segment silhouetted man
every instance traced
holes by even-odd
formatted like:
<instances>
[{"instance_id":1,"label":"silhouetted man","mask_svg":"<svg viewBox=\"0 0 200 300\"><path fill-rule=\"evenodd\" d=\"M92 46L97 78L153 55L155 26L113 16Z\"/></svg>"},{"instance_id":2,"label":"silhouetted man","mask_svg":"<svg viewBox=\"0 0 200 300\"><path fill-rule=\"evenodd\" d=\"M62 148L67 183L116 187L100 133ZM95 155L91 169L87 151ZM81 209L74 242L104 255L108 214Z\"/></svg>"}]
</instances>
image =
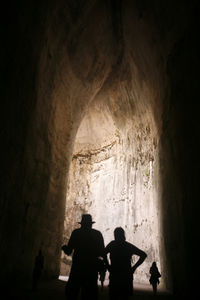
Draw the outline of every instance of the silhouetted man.
<instances>
[{"instance_id":1,"label":"silhouetted man","mask_svg":"<svg viewBox=\"0 0 200 300\"><path fill-rule=\"evenodd\" d=\"M96 300L98 295L98 287L97 283L98 277L98 256L103 258L104 252L104 242L102 234L98 231L92 228L93 221L91 215L87 214L84 214L80 223L82 228L75 229L72 233L67 246L65 244L62 248L66 255L70 255L74 250L73 254L72 265L70 273L68 282L66 286L66 291L67 299L71 300L72 299L74 300L78 298L79 293L81 292L81 298L85 300Z\"/></svg>"},{"instance_id":2,"label":"silhouetted man","mask_svg":"<svg viewBox=\"0 0 200 300\"><path fill-rule=\"evenodd\" d=\"M118 299L123 300L130 298L128 297L133 294L133 274L139 265L143 263L143 262L147 256L145 252L139 249L131 243L126 242L125 238L125 234L124 230L120 227L119 227L114 230L114 234L115 240L110 242L105 248L106 254L110 254L110 259L111 265L107 262L107 267L110 273L109 280L109 284L110 300L116 300ZM131 259L133 255L139 256L139 258L135 265L131 266Z\"/></svg>"}]
</instances>

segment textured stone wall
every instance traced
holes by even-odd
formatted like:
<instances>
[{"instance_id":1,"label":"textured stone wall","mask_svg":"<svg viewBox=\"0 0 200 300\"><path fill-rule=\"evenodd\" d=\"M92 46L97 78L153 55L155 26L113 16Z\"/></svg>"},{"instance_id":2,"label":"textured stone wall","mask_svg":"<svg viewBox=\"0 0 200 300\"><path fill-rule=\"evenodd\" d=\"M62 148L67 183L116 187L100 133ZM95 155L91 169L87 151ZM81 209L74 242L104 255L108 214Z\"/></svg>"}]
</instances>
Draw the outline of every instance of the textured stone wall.
<instances>
[{"instance_id":1,"label":"textured stone wall","mask_svg":"<svg viewBox=\"0 0 200 300\"><path fill-rule=\"evenodd\" d=\"M118 128L115 123L112 114L106 106L106 104L101 102L101 105L97 104L91 106L81 123L76 136L72 160L68 180L68 185L66 199L66 207L64 233L64 241L67 242L72 230L78 226L77 222L80 221L82 213L90 213L95 221L94 228L98 229L102 232L106 245L113 239L113 232L116 227L121 226L126 230L126 239L143 250L149 255L145 262L138 270L135 275L135 281L148 284L149 274L149 269L153 261L157 261L162 272L166 267L162 265L164 253L160 253L162 231L160 233L159 221L161 216L161 212L158 205L159 193L157 184L158 178L158 153L157 144L158 138L154 133L155 131L153 122L150 123L148 119L150 112L147 112L143 118L138 118L135 114L135 119L125 119L122 113L120 123L124 121L123 128ZM68 259L62 255L62 262L69 263ZM62 268L62 274L66 274L67 271Z\"/></svg>"},{"instance_id":2,"label":"textured stone wall","mask_svg":"<svg viewBox=\"0 0 200 300\"><path fill-rule=\"evenodd\" d=\"M149 199L156 201L161 214L158 218L158 231L160 238L160 253L167 253L160 257L162 266L168 266L162 271L169 286L177 293L185 293L188 287L198 286L198 268L192 268L196 262L196 246L199 234L196 222L199 216L199 148L197 142L199 138L199 47L198 43L199 11L198 0L185 1L136 0L116 1L98 0L84 1L67 0L38 2L31 0L7 6L3 11L1 59L1 153L0 242L0 280L2 284L8 284L16 278L15 283L30 284L34 260L41 246L45 257L44 277L55 277L59 275L60 255L62 242L68 170L71 163L77 131L83 118L89 111L91 103L101 103L110 113L105 115L112 117L111 136L103 131L102 137L83 148L91 153L85 157L89 167L85 178L98 182L95 177L102 162L105 172L116 166L111 182L112 194L108 186L108 197L118 199L130 199L134 190L137 196L144 192L143 202L150 204ZM80 146L73 158L74 166L80 171L79 161L84 158L80 154ZM133 218L133 226L141 223L144 217ZM152 160L152 186L148 180L150 165ZM149 223L153 222L150 215L156 211L149 208ZM93 153L93 144L98 145L98 153ZM140 197L133 196L137 207ZM136 173L134 188L130 186ZM151 158L146 157L144 153L151 153ZM94 186L90 185L89 192L94 190ZM105 142L101 139L105 134L107 138ZM114 191L119 182L118 193ZM126 200L127 208L132 203ZM96 214L97 223L101 217ZM145 228L145 221L139 228ZM106 185L102 177L100 182ZM118 133L116 140L115 127ZM92 166L91 159L96 162ZM127 229L131 236L132 230ZM110 145L102 151L106 145Z\"/></svg>"}]
</instances>

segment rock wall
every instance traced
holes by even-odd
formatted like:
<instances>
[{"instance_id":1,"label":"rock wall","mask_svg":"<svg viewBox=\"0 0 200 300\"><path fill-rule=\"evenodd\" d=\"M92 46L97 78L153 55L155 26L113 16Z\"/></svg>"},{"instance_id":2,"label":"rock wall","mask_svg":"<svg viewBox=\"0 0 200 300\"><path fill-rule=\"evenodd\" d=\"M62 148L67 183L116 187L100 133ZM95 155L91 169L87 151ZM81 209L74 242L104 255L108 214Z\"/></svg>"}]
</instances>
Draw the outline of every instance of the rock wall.
<instances>
[{"instance_id":1,"label":"rock wall","mask_svg":"<svg viewBox=\"0 0 200 300\"><path fill-rule=\"evenodd\" d=\"M154 134L154 124L149 122L147 117L142 119L135 116L134 120L121 120L117 123L125 122L123 128L118 128L111 113L104 103L90 106L80 126L76 136L72 160L68 180L68 185L66 199L66 209L64 227L64 241L67 242L71 233L72 229L76 228L81 218L82 213L91 213L95 222L94 227L101 231L104 237L105 245L109 243L113 238L113 232L115 228L120 226L124 228L127 240L145 251L149 255L145 262L138 270L135 275L135 281L148 284L149 274L149 269L153 261L157 261L162 273L165 266L162 265L164 253L160 253L162 231L160 233L159 221L161 214L158 203L158 188L157 184L158 178L158 155L157 142L158 138ZM62 262L69 263L65 256L62 255ZM65 272L62 268L62 273L68 272L68 267ZM121 114L121 118L125 117Z\"/></svg>"},{"instance_id":2,"label":"rock wall","mask_svg":"<svg viewBox=\"0 0 200 300\"><path fill-rule=\"evenodd\" d=\"M109 122L113 136L108 135L105 143L94 140L90 147L85 147L88 174L84 174L90 181L88 192L92 192L91 196L102 201L103 197L94 197L94 188L98 190L101 196L102 189L96 186L98 181L94 178L101 168L101 159L104 172L112 170L111 189L107 187L108 193L107 198L120 200L127 205L125 211L136 212L131 203L132 192L140 196L144 191L144 197L133 196L137 208L139 199L149 208L149 224L153 224L150 213L155 214L156 202L159 208L158 225L160 252L167 254L160 256L161 266L167 266L162 272L173 291L178 294L192 293L191 288L198 287L198 268L193 267L197 262L198 226L197 221L199 217L199 149L197 141L199 140L199 47L198 43L199 11L198 1L128 0L124 1L106 0L77 1L73 0L47 1L21 1L12 5L5 3L2 20L1 75L1 175L0 220L0 283L9 285L15 276L15 285L30 285L35 256L41 246L45 257L44 278L59 276L60 256L62 242L68 170L72 160L76 135L81 122L93 101L103 101L103 112L107 108L114 123ZM85 159L78 149L74 154L74 167L80 171L79 161ZM133 217L133 226L141 223L146 218L139 214ZM129 214L123 213L122 224L126 223ZM152 162L152 189L149 175ZM107 182L102 177L100 182L106 186ZM139 228L144 229L147 223L143 222ZM101 217L96 213L95 217L98 223ZM151 158L146 157L144 153L151 154ZM132 230L127 228L131 238ZM117 128L117 136L113 127ZM149 138L144 141L145 134ZM135 173L136 181L132 180ZM101 137L106 134L103 130Z\"/></svg>"}]
</instances>

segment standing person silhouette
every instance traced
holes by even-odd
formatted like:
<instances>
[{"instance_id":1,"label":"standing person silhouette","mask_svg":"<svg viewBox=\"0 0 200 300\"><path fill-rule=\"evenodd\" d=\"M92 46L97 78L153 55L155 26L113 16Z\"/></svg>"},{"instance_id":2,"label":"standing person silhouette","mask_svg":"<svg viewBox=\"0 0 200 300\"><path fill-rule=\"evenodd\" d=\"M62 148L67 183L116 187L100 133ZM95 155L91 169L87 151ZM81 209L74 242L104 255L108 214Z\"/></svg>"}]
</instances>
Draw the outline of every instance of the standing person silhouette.
<instances>
[{"instance_id":1,"label":"standing person silhouette","mask_svg":"<svg viewBox=\"0 0 200 300\"><path fill-rule=\"evenodd\" d=\"M32 277L32 290L35 291L36 291L38 284L39 281L41 277L44 265L44 257L42 253L42 251L40 248L38 255L36 256L35 261Z\"/></svg>"},{"instance_id":2,"label":"standing person silhouette","mask_svg":"<svg viewBox=\"0 0 200 300\"><path fill-rule=\"evenodd\" d=\"M96 300L98 297L98 287L97 283L98 277L98 258L101 257L103 258L104 252L104 241L101 232L91 228L93 223L91 215L87 214L83 214L81 222L78 223L81 224L81 228L77 229L73 231L69 240L68 244L63 246L62 249L67 255L71 255L73 251L72 265L68 281L66 287L66 295L68 300L74 300L78 299L79 294L81 293L81 300Z\"/></svg>"},{"instance_id":3,"label":"standing person silhouette","mask_svg":"<svg viewBox=\"0 0 200 300\"><path fill-rule=\"evenodd\" d=\"M158 294L157 293L157 286L160 282L159 279L161 276L160 272L159 272L157 267L156 262L153 262L151 267L150 268L149 272L151 275L149 281L152 286L154 295Z\"/></svg>"},{"instance_id":4,"label":"standing person silhouette","mask_svg":"<svg viewBox=\"0 0 200 300\"><path fill-rule=\"evenodd\" d=\"M101 270L99 270L99 279L101 283L101 290L103 290L104 284L106 273L106 266L105 264Z\"/></svg>"},{"instance_id":5,"label":"standing person silhouette","mask_svg":"<svg viewBox=\"0 0 200 300\"><path fill-rule=\"evenodd\" d=\"M123 228L119 227L114 230L114 235L115 239L108 244L105 249L106 254L110 254L110 259L111 265L106 258L106 264L108 269L110 273L109 280L109 292L111 300L127 300L133 293L133 275L138 266L141 265L147 256L145 252L139 249L131 243L126 242L125 233ZM131 259L133 255L139 256L138 260L132 267L131 263Z\"/></svg>"}]
</instances>

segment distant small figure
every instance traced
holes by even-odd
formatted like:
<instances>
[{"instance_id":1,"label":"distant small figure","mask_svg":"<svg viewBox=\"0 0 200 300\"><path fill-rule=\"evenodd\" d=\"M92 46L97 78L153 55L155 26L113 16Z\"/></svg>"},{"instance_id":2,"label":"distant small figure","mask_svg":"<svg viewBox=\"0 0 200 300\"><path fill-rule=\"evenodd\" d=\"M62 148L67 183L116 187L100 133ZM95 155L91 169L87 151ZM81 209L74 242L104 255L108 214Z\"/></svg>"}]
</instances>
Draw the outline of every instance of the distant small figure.
<instances>
[{"instance_id":1,"label":"distant small figure","mask_svg":"<svg viewBox=\"0 0 200 300\"><path fill-rule=\"evenodd\" d=\"M42 253L41 249L40 249L38 254L35 259L34 269L33 269L32 286L32 290L35 291L37 289L38 283L40 279L42 272L44 264L44 255L43 257Z\"/></svg>"},{"instance_id":2,"label":"distant small figure","mask_svg":"<svg viewBox=\"0 0 200 300\"><path fill-rule=\"evenodd\" d=\"M161 276L160 272L159 272L157 267L156 262L153 262L149 272L151 275L150 279L149 280L149 281L152 286L154 295L158 294L157 293L157 286L160 282L159 279Z\"/></svg>"}]
</instances>

